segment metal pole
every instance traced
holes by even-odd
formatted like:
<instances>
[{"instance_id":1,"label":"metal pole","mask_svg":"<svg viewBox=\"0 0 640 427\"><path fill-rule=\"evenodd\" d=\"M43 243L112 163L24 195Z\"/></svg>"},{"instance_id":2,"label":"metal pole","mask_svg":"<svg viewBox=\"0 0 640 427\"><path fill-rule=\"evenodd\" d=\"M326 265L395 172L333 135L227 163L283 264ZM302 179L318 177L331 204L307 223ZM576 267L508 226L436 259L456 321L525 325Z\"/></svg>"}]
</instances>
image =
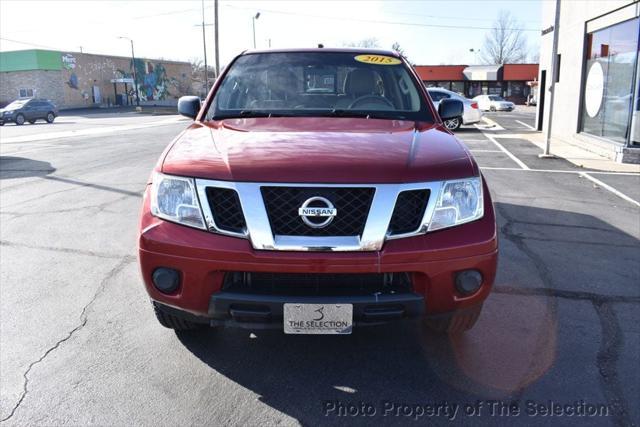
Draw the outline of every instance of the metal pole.
<instances>
[{"instance_id":1,"label":"metal pole","mask_svg":"<svg viewBox=\"0 0 640 427\"><path fill-rule=\"evenodd\" d=\"M202 0L201 4L202 6L202 34L203 38L204 60L204 75L205 89L205 93L209 92L208 91L208 74L207 53L206 44L205 25L204 4L204 0Z\"/></svg>"},{"instance_id":2,"label":"metal pole","mask_svg":"<svg viewBox=\"0 0 640 427\"><path fill-rule=\"evenodd\" d=\"M219 75L219 43L218 20L218 0L214 0L214 26L215 48L215 62L216 80Z\"/></svg>"},{"instance_id":3,"label":"metal pole","mask_svg":"<svg viewBox=\"0 0 640 427\"><path fill-rule=\"evenodd\" d=\"M253 44L254 50L256 47L256 43L255 26L255 17L252 17L253 35Z\"/></svg>"},{"instance_id":4,"label":"metal pole","mask_svg":"<svg viewBox=\"0 0 640 427\"><path fill-rule=\"evenodd\" d=\"M132 56L133 74L134 82L134 86L136 97L136 104L139 108L140 104L139 95L138 91L138 87L136 71L135 57L134 50L134 44L132 39L130 39L131 44Z\"/></svg>"},{"instance_id":5,"label":"metal pole","mask_svg":"<svg viewBox=\"0 0 640 427\"><path fill-rule=\"evenodd\" d=\"M549 104L549 116L546 135L546 143L544 151L545 152L538 157L545 158L551 158L555 157L550 152L551 136L554 104L554 100L556 77L558 72L557 67L557 57L559 33L560 15L560 0L556 0L555 17L555 21L553 30L554 34L553 37L552 60L552 67L550 91Z\"/></svg>"}]
</instances>

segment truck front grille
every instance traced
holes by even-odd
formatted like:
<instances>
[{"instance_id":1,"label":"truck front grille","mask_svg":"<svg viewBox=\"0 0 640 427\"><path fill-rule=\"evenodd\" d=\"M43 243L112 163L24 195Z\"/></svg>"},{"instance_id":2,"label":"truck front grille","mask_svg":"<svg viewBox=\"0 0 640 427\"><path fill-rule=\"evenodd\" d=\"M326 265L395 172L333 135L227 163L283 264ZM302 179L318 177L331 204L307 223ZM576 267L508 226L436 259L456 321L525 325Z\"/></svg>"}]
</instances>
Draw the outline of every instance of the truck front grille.
<instances>
[{"instance_id":1,"label":"truck front grille","mask_svg":"<svg viewBox=\"0 0 640 427\"><path fill-rule=\"evenodd\" d=\"M305 187L263 186L261 190L273 235L296 236L360 236L364 230L375 188L353 187L342 188L330 187ZM323 197L330 201L337 210L337 214L329 224L322 228L314 228L304 223L298 211L305 201L314 196Z\"/></svg>"},{"instance_id":2,"label":"truck front grille","mask_svg":"<svg viewBox=\"0 0 640 427\"><path fill-rule=\"evenodd\" d=\"M209 205L216 225L219 229L236 233L242 233L246 227L245 219L242 210L238 195L235 190L225 188L209 187L206 190Z\"/></svg>"},{"instance_id":3,"label":"truck front grille","mask_svg":"<svg viewBox=\"0 0 640 427\"><path fill-rule=\"evenodd\" d=\"M430 191L425 189L419 190L410 190L399 193L392 216L389 228L389 235L395 235L414 232L421 226L429 198Z\"/></svg>"},{"instance_id":4,"label":"truck front grille","mask_svg":"<svg viewBox=\"0 0 640 427\"><path fill-rule=\"evenodd\" d=\"M296 273L267 273L245 272L227 272L224 278L223 291L252 294L299 296L357 296L361 295L407 293L413 290L411 273L382 273L348 274Z\"/></svg>"}]
</instances>

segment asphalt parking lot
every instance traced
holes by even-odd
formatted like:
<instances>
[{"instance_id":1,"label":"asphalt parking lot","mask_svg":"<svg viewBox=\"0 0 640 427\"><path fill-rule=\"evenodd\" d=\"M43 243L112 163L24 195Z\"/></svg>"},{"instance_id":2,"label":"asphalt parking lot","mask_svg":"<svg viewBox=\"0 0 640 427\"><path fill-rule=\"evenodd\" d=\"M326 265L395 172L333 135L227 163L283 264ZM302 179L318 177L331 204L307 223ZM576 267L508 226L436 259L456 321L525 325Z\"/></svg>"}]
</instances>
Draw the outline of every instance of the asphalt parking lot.
<instances>
[{"instance_id":1,"label":"asphalt parking lot","mask_svg":"<svg viewBox=\"0 0 640 427\"><path fill-rule=\"evenodd\" d=\"M513 135L528 132L534 121L530 109L486 114L501 127L464 127L457 133L481 165L496 205L500 231L500 264L496 285L475 328L460 338L436 336L413 322L357 330L350 336L286 336L280 332L225 329L178 335L157 325L142 285L136 261L136 227L144 183L163 148L188 122L174 116L68 117L51 126L0 127L0 416L3 425L71 425L308 424L402 424L411 422L543 425L579 422L585 425L638 425L640 421L640 221L640 175L603 173L580 169L560 159L538 160L539 148ZM553 404L562 404L562 414L548 413ZM612 187L630 198L631 202L606 188ZM578 408L570 417L566 408ZM597 415L584 415L596 407Z\"/></svg>"}]
</instances>

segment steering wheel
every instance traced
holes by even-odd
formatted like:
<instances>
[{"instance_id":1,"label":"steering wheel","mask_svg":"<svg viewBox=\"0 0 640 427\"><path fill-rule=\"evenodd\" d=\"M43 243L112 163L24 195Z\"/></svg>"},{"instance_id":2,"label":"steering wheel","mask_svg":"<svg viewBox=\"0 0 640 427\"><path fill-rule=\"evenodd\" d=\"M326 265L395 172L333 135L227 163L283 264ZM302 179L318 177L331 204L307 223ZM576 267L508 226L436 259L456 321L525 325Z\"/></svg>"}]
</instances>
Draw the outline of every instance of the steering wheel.
<instances>
[{"instance_id":1,"label":"steering wheel","mask_svg":"<svg viewBox=\"0 0 640 427\"><path fill-rule=\"evenodd\" d=\"M386 106L395 109L394 105L387 99L381 96L377 95L364 95L356 99L349 105L348 109L354 109L356 105L368 102L372 103Z\"/></svg>"}]
</instances>

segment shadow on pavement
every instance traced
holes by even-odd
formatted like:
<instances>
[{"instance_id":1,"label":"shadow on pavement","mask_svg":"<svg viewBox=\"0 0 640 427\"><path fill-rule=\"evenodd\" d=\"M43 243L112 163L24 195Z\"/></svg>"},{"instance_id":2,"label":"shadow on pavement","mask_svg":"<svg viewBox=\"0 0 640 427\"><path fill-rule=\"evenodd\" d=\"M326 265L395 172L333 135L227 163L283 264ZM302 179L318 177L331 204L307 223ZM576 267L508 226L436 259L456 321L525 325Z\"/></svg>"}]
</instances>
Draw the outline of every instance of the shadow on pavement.
<instances>
[{"instance_id":1,"label":"shadow on pavement","mask_svg":"<svg viewBox=\"0 0 640 427\"><path fill-rule=\"evenodd\" d=\"M0 179L8 179L32 177L42 177L57 171L49 162L42 161L19 157L5 156L0 156Z\"/></svg>"},{"instance_id":2,"label":"shadow on pavement","mask_svg":"<svg viewBox=\"0 0 640 427\"><path fill-rule=\"evenodd\" d=\"M614 317L583 325L598 337L602 330L615 331L605 341L575 337L574 325L566 324L567 314L560 313L559 299L591 302L594 307L616 301L614 296L599 293L599 282L640 283L640 273L621 266L639 252L638 238L627 234L589 215L564 211L498 203L502 243L499 274L495 286L474 329L459 337L441 336L430 332L415 320L375 327L356 328L352 336L293 336L277 331L222 329L177 334L179 340L192 353L215 371L255 393L262 402L306 424L335 423L370 423L373 419L390 423L405 423L414 419L403 413L383 417L385 405L423 405L431 403L470 404L480 399L519 399L526 389L544 380L547 388L555 392L543 398L569 402L579 399L594 400L604 395L613 409L616 422L628 420L629 407L624 398L618 373L621 330ZM353 402L358 407L362 401L376 407L376 418L337 416L334 409ZM423 421L448 421L443 412L439 417L423 418ZM577 363L573 351L579 351L586 364ZM596 262L582 263L578 259L585 256ZM594 310L589 318L598 319L600 311ZM579 389L585 382L596 385L587 389ZM475 419L496 424L500 419ZM456 420L467 418L460 409ZM580 347L572 347L575 339Z\"/></svg>"}]
</instances>

